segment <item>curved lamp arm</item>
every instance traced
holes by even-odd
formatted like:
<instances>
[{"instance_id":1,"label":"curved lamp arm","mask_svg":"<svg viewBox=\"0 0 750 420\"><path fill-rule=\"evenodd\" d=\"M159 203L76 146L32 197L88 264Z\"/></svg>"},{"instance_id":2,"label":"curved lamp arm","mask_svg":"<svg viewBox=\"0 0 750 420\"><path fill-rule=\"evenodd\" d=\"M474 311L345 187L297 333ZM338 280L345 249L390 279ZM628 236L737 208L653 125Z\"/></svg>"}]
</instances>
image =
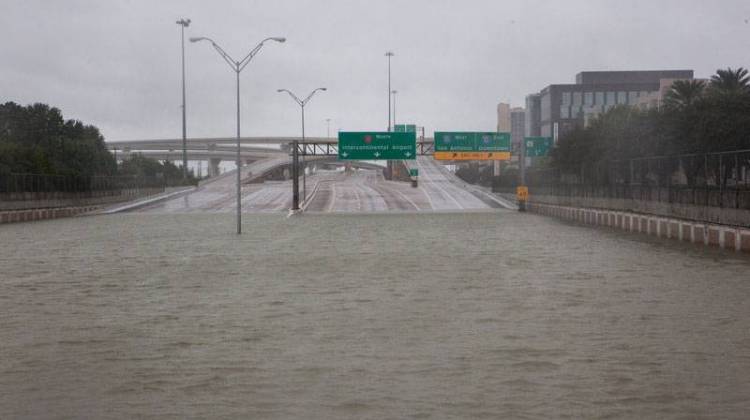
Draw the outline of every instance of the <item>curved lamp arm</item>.
<instances>
[{"instance_id":1,"label":"curved lamp arm","mask_svg":"<svg viewBox=\"0 0 750 420\"><path fill-rule=\"evenodd\" d=\"M237 62L238 71L241 71L252 59L260 50L266 41L272 40L280 43L284 43L287 39L283 37L269 37L260 42L257 46L250 51L241 61Z\"/></svg>"},{"instance_id":2,"label":"curved lamp arm","mask_svg":"<svg viewBox=\"0 0 750 420\"><path fill-rule=\"evenodd\" d=\"M303 106L307 104L307 103L317 91L325 91L328 89L324 87L320 87L322 88L317 88L310 93L302 102L302 104Z\"/></svg>"},{"instance_id":3,"label":"curved lamp arm","mask_svg":"<svg viewBox=\"0 0 750 420\"><path fill-rule=\"evenodd\" d=\"M282 93L280 92L285 92L289 94L293 99L296 102L301 106L304 106L304 104L295 94L290 91L286 89L277 89L277 92Z\"/></svg>"}]
</instances>

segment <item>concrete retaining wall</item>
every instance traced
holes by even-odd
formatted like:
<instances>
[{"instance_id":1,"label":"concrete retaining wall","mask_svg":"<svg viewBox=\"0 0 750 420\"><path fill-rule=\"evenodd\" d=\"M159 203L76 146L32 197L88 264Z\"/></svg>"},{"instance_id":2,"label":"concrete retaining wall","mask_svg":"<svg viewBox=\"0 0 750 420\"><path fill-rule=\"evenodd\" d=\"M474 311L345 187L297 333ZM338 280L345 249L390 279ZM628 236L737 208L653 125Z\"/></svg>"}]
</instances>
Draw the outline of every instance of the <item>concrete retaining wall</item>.
<instances>
[{"instance_id":1,"label":"concrete retaining wall","mask_svg":"<svg viewBox=\"0 0 750 420\"><path fill-rule=\"evenodd\" d=\"M79 207L68 207L41 209L16 210L8 211L0 211L0 224L9 223L33 221L73 216L93 211L99 208L98 206L81 206Z\"/></svg>"},{"instance_id":2,"label":"concrete retaining wall","mask_svg":"<svg viewBox=\"0 0 750 420\"><path fill-rule=\"evenodd\" d=\"M630 232L634 232L701 244L750 253L750 228L720 225L654 215L620 211L555 205L530 202L527 206L527 210L539 214L561 218L585 224L615 228Z\"/></svg>"},{"instance_id":3,"label":"concrete retaining wall","mask_svg":"<svg viewBox=\"0 0 750 420\"><path fill-rule=\"evenodd\" d=\"M613 198L589 197L540 194L530 190L530 201L540 204L574 207L606 209L635 213L642 213L674 218L685 219L716 224L746 227L750 228L750 209L727 206L723 207L707 205L694 205L675 202Z\"/></svg>"},{"instance_id":4,"label":"concrete retaining wall","mask_svg":"<svg viewBox=\"0 0 750 420\"><path fill-rule=\"evenodd\" d=\"M138 198L160 193L166 190L162 187L155 188L139 188L123 189L115 192L111 191L96 191L84 193L69 193L59 192L37 193L4 193L0 194L0 211L11 210L25 210L53 208L82 207L117 203L132 200Z\"/></svg>"}]
</instances>

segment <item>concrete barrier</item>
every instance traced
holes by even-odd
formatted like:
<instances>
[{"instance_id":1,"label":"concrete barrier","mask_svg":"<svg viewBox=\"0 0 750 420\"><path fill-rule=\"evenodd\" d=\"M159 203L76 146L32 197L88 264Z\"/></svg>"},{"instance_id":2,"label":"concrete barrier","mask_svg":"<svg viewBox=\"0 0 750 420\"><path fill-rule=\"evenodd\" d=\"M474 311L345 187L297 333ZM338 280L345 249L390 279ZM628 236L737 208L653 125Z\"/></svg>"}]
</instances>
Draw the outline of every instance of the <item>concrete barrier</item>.
<instances>
[{"instance_id":1,"label":"concrete barrier","mask_svg":"<svg viewBox=\"0 0 750 420\"><path fill-rule=\"evenodd\" d=\"M132 188L113 191L98 191L75 193L52 192L44 193L0 193L0 211L13 211L52 208L83 207L89 206L108 205L123 202L161 193L165 191L164 187L152 188Z\"/></svg>"},{"instance_id":2,"label":"concrete barrier","mask_svg":"<svg viewBox=\"0 0 750 420\"><path fill-rule=\"evenodd\" d=\"M43 209L14 210L8 211L0 211L0 224L11 223L25 222L75 216L97 210L100 206L80 206L76 207L70 207Z\"/></svg>"},{"instance_id":3,"label":"concrete barrier","mask_svg":"<svg viewBox=\"0 0 750 420\"><path fill-rule=\"evenodd\" d=\"M638 233L721 248L750 253L750 229L745 227L722 225L672 218L656 215L642 214L613 210L562 206L529 202L527 206L527 210L538 214L560 218L584 224L598 226L604 226L629 232Z\"/></svg>"}]
</instances>

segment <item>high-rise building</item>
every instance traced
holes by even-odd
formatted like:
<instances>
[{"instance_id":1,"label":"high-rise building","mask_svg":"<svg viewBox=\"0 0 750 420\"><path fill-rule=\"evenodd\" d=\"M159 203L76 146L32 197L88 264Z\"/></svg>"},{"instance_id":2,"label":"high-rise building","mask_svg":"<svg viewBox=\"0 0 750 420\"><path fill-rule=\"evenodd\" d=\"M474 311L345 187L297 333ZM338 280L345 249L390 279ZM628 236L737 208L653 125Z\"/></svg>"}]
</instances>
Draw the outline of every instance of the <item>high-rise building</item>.
<instances>
[{"instance_id":1,"label":"high-rise building","mask_svg":"<svg viewBox=\"0 0 750 420\"><path fill-rule=\"evenodd\" d=\"M516 107L511 109L510 116L511 122L510 126L511 140L511 146L513 151L516 152L520 150L520 146L525 134L525 109L521 107Z\"/></svg>"},{"instance_id":2,"label":"high-rise building","mask_svg":"<svg viewBox=\"0 0 750 420\"><path fill-rule=\"evenodd\" d=\"M497 132L511 132L511 111L510 104L500 102L497 106Z\"/></svg>"},{"instance_id":3,"label":"high-rise building","mask_svg":"<svg viewBox=\"0 0 750 420\"><path fill-rule=\"evenodd\" d=\"M525 136L541 136L541 96L538 94L531 94L526 97L525 126Z\"/></svg>"},{"instance_id":4,"label":"high-rise building","mask_svg":"<svg viewBox=\"0 0 750 420\"><path fill-rule=\"evenodd\" d=\"M617 105L646 106L658 104L667 86L675 80L693 79L693 70L656 70L654 71L605 71L583 72L576 74L576 84L555 84L547 86L538 93L526 97L526 135L531 136L543 136L557 139L577 126L585 126L593 117Z\"/></svg>"}]
</instances>

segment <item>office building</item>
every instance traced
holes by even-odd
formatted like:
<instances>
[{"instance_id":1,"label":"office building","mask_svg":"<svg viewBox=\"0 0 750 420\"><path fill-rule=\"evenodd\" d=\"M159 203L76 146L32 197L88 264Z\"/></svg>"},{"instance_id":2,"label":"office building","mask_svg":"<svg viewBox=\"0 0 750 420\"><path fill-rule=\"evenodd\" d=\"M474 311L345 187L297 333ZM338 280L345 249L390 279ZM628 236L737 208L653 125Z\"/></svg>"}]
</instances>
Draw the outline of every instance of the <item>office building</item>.
<instances>
[{"instance_id":1,"label":"office building","mask_svg":"<svg viewBox=\"0 0 750 420\"><path fill-rule=\"evenodd\" d=\"M525 134L525 109L521 107L516 107L511 109L510 114L510 124L511 142L512 150L515 151L520 150L520 146L522 141Z\"/></svg>"},{"instance_id":2,"label":"office building","mask_svg":"<svg viewBox=\"0 0 750 420\"><path fill-rule=\"evenodd\" d=\"M511 111L510 104L500 102L497 106L497 132L511 132Z\"/></svg>"},{"instance_id":3,"label":"office building","mask_svg":"<svg viewBox=\"0 0 750 420\"><path fill-rule=\"evenodd\" d=\"M556 140L577 126L585 126L597 115L617 105L626 105L642 107L658 106L664 94L673 81L693 79L693 70L657 70L653 71L605 71L583 72L576 74L576 84L555 84L547 86L538 93L526 97L526 135L552 137Z\"/></svg>"}]
</instances>

